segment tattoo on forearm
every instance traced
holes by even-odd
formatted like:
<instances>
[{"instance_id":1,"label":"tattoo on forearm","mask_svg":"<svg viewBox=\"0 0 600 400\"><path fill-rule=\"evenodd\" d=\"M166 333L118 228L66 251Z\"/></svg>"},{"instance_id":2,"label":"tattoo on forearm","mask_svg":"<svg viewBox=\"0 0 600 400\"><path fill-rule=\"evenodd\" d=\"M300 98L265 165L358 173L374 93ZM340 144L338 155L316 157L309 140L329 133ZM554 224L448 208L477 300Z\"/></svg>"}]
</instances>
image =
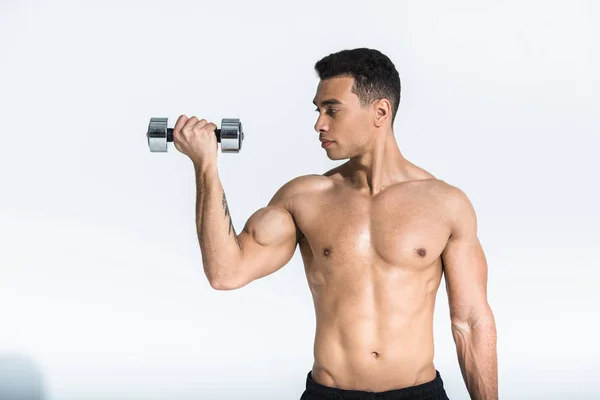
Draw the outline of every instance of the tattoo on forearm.
<instances>
[{"instance_id":1,"label":"tattoo on forearm","mask_svg":"<svg viewBox=\"0 0 600 400\"><path fill-rule=\"evenodd\" d=\"M229 233L230 235L233 230L234 236L234 238L239 248L242 249L240 242L239 242L237 234L233 225L231 216L229 210L225 192L223 192L222 204L225 212L225 217L227 218L228 216L229 220Z\"/></svg>"}]
</instances>

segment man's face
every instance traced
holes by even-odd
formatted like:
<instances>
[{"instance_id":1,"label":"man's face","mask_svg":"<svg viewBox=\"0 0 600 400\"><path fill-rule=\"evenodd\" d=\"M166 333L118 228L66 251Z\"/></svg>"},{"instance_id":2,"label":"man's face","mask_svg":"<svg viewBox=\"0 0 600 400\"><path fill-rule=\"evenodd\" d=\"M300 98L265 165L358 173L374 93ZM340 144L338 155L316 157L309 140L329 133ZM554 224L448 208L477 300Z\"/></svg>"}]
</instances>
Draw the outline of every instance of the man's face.
<instances>
[{"instance_id":1,"label":"man's face","mask_svg":"<svg viewBox=\"0 0 600 400\"><path fill-rule=\"evenodd\" d=\"M320 139L332 141L325 149L329 158L333 160L348 159L362 154L368 147L370 142L373 138L372 107L362 108L356 94L351 91L354 81L352 77L337 77L320 81L314 101L317 107L319 114L315 127Z\"/></svg>"}]
</instances>

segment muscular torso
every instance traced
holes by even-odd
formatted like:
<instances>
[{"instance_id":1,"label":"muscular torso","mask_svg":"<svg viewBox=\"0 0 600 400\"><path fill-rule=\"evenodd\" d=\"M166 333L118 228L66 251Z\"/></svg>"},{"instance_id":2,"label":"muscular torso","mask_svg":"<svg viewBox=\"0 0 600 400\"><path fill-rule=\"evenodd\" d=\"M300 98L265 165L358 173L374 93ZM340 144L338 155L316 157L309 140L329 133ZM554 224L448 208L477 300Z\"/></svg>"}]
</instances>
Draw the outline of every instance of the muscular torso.
<instances>
[{"instance_id":1,"label":"muscular torso","mask_svg":"<svg viewBox=\"0 0 600 400\"><path fill-rule=\"evenodd\" d=\"M296 197L290 207L300 231L299 245L315 307L316 325L312 378L320 384L346 389L378 392L416 385L433 380L436 376L434 364L433 317L435 299L442 275L441 255L450 235L449 216L444 212L442 189L444 182L434 179L412 179L389 186L374 196L364 190L356 189L335 171L315 177L315 189Z\"/></svg>"}]
</instances>

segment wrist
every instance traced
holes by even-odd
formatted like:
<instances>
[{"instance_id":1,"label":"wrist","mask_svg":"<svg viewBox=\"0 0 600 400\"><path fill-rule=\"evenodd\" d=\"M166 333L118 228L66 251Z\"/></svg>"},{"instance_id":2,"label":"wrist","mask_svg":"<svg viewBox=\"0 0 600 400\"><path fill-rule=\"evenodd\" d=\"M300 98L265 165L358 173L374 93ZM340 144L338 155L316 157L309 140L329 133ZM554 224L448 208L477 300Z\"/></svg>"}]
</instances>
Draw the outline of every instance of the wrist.
<instances>
[{"instance_id":1,"label":"wrist","mask_svg":"<svg viewBox=\"0 0 600 400\"><path fill-rule=\"evenodd\" d=\"M194 168L196 172L197 175L204 176L211 176L217 173L218 172L218 168L217 167L216 162L211 162L205 161L207 162L194 162Z\"/></svg>"}]
</instances>

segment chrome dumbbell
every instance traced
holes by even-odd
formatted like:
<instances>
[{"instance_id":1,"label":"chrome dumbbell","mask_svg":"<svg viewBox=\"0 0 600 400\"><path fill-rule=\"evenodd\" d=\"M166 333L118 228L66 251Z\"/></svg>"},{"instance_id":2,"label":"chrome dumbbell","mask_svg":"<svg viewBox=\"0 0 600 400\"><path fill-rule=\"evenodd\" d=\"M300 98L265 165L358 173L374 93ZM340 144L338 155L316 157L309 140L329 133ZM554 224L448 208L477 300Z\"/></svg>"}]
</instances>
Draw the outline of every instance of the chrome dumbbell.
<instances>
[{"instance_id":1,"label":"chrome dumbbell","mask_svg":"<svg viewBox=\"0 0 600 400\"><path fill-rule=\"evenodd\" d=\"M221 129L216 129L215 132L218 142L221 143L221 151L224 153L238 153L241 149L244 138L244 134L242 129L242 125L239 119L222 119L221 125ZM148 145L151 152L167 152L167 142L173 142L173 128L168 128L168 118L151 118L146 136L148 141Z\"/></svg>"}]
</instances>

